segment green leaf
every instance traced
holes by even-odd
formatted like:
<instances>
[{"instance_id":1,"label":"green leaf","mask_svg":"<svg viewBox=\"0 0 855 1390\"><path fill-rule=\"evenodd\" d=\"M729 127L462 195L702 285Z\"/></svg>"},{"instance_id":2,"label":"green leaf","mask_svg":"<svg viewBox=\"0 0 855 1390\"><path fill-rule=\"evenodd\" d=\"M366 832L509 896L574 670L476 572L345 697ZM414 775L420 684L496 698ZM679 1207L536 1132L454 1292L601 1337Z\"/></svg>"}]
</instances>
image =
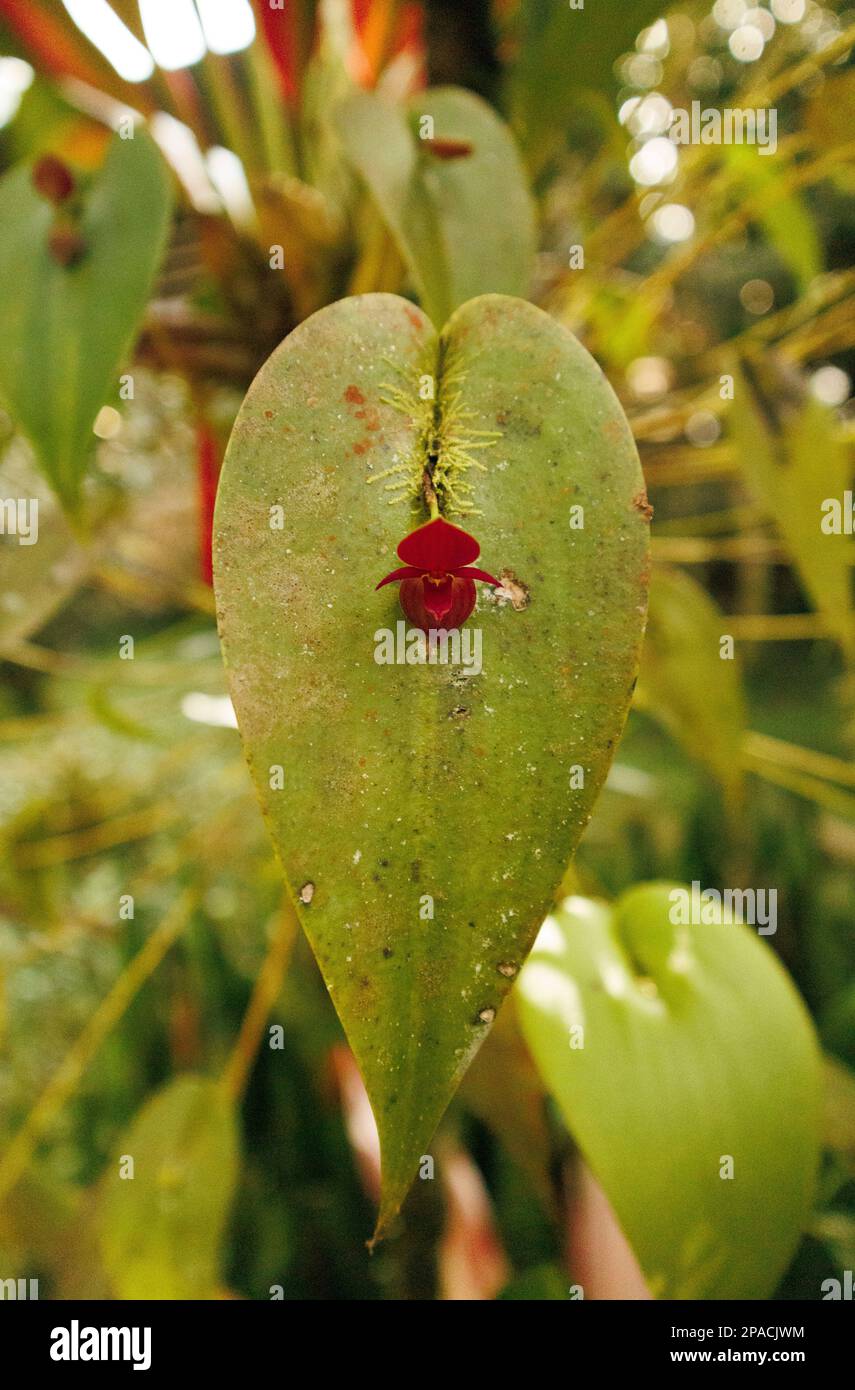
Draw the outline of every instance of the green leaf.
<instances>
[{"instance_id":1,"label":"green leaf","mask_svg":"<svg viewBox=\"0 0 855 1390\"><path fill-rule=\"evenodd\" d=\"M804 118L806 128L817 150L831 150L848 144L855 119L855 69L848 67L842 71L830 72L821 86L815 88L805 102ZM845 152L841 163L845 169Z\"/></svg>"},{"instance_id":2,"label":"green leaf","mask_svg":"<svg viewBox=\"0 0 855 1390\"><path fill-rule=\"evenodd\" d=\"M606 18L600 5L591 1L580 9L551 0L524 0L520 7L519 50L510 71L509 98L512 122L530 162L538 167L555 139L566 140L567 129L591 94L613 93L616 98L620 83L614 72L614 62L626 52L634 50L635 40L643 29L662 15L664 8L660 0L621 0L620 5L611 5Z\"/></svg>"},{"instance_id":3,"label":"green leaf","mask_svg":"<svg viewBox=\"0 0 855 1390\"><path fill-rule=\"evenodd\" d=\"M820 1115L820 1057L809 1017L788 976L766 944L719 907L714 924L672 925L672 885L650 884L633 889L613 905L571 897L546 922L519 982L520 1017L530 1048L576 1140L607 1195L655 1296L666 1298L765 1298L771 1295L794 1250L812 1202L819 1149ZM722 1177L728 1155L733 1161L733 1178Z\"/></svg>"},{"instance_id":4,"label":"green leaf","mask_svg":"<svg viewBox=\"0 0 855 1390\"><path fill-rule=\"evenodd\" d=\"M513 996L506 1002L485 1045L477 1054L464 1080L460 1094L463 1104L497 1135L511 1158L524 1171L547 1212L554 1213L554 1193L552 1170L554 1155L547 1115L546 1092L541 1078L533 1063L520 1031Z\"/></svg>"},{"instance_id":5,"label":"green leaf","mask_svg":"<svg viewBox=\"0 0 855 1390\"><path fill-rule=\"evenodd\" d=\"M783 198L777 196L758 216L770 242L795 279L800 292L804 293L823 268L822 246L813 218L805 201L795 193ZM722 146L723 158L744 198L763 198L779 189L786 172L786 164L774 157L760 152L756 146Z\"/></svg>"},{"instance_id":6,"label":"green leaf","mask_svg":"<svg viewBox=\"0 0 855 1390\"><path fill-rule=\"evenodd\" d=\"M685 572L657 567L651 580L648 625L636 700L638 707L654 716L668 729L689 755L713 774L732 803L739 800L742 792L742 773L739 758L746 717L740 670L736 659L721 658L721 638L727 634L727 620L704 590Z\"/></svg>"},{"instance_id":7,"label":"green leaf","mask_svg":"<svg viewBox=\"0 0 855 1390\"><path fill-rule=\"evenodd\" d=\"M456 308L473 297L490 292L524 296L528 294L535 246L534 211L517 150L507 128L484 101L469 92L450 87L421 92L411 100L408 113L370 93L359 93L339 106L335 120L348 157L368 187L411 272L426 312L439 327ZM418 134L425 116L432 117L435 140L461 142L472 151L456 158L440 158Z\"/></svg>"},{"instance_id":8,"label":"green leaf","mask_svg":"<svg viewBox=\"0 0 855 1390\"><path fill-rule=\"evenodd\" d=\"M844 1167L855 1177L855 1072L831 1055L824 1058L824 1142L826 1147L836 1154Z\"/></svg>"},{"instance_id":9,"label":"green leaf","mask_svg":"<svg viewBox=\"0 0 855 1390\"><path fill-rule=\"evenodd\" d=\"M43 471L69 512L78 508L82 479L93 442L92 427L97 413L115 388L114 380L137 333L164 249L169 221L171 195L168 171L156 145L139 129L131 140L113 137L104 164L87 185L81 174L80 230L87 248L80 262L65 268L52 257L48 242L56 210L33 189L30 165L15 167L0 182L0 257L4 270L0 286L0 388L13 418L33 443Z\"/></svg>"},{"instance_id":10,"label":"green leaf","mask_svg":"<svg viewBox=\"0 0 855 1390\"><path fill-rule=\"evenodd\" d=\"M7 651L42 626L83 581L92 562L91 552L77 542L70 524L46 482L33 465L31 452L22 439L14 439L0 459L0 497L15 500L17 535L6 525L0 539L0 651ZM25 528L19 529L19 512Z\"/></svg>"},{"instance_id":11,"label":"green leaf","mask_svg":"<svg viewBox=\"0 0 855 1390\"><path fill-rule=\"evenodd\" d=\"M850 452L833 411L809 395L802 401L782 398L780 390L773 390L772 368L745 361L736 379L735 396L730 412L732 435L748 487L775 523L793 561L806 594L850 659L855 658L855 623L853 617L851 574L855 545L840 525L836 532L829 528L833 517L824 504L836 501L841 516L846 512L844 495L851 487L852 469Z\"/></svg>"},{"instance_id":12,"label":"green leaf","mask_svg":"<svg viewBox=\"0 0 855 1390\"><path fill-rule=\"evenodd\" d=\"M220 627L232 696L255 783L297 907L364 1077L378 1123L383 1154L382 1230L396 1213L443 1112L529 949L606 775L627 711L644 619L648 534L638 456L619 404L595 363L566 329L526 302L490 295L462 306L439 339L425 315L397 296L376 294L347 299L318 312L285 339L256 378L239 415L225 461L215 516L215 577ZM393 586L375 592L405 534L427 518L420 483L431 461L441 507L477 533L484 566L503 580L495 592L484 584L466 632L482 641L482 674L460 664L377 664L383 631L404 627ZM430 374L438 381L438 401L422 401L418 388ZM573 506L584 507L584 530L570 526ZM284 529L275 530L276 506L284 509Z\"/></svg>"},{"instance_id":13,"label":"green leaf","mask_svg":"<svg viewBox=\"0 0 855 1390\"><path fill-rule=\"evenodd\" d=\"M234 1111L224 1089L212 1080L186 1075L172 1081L143 1107L118 1147L103 1183L99 1214L100 1241L105 1264L116 1298L177 1300L210 1299L219 1287L220 1246L238 1172L238 1144ZM133 1177L120 1176L128 1158L133 1159Z\"/></svg>"},{"instance_id":14,"label":"green leaf","mask_svg":"<svg viewBox=\"0 0 855 1390\"><path fill-rule=\"evenodd\" d=\"M569 1282L567 1277L557 1265L545 1264L533 1268L518 1275L499 1293L498 1298L503 1301L570 1301Z\"/></svg>"}]
</instances>

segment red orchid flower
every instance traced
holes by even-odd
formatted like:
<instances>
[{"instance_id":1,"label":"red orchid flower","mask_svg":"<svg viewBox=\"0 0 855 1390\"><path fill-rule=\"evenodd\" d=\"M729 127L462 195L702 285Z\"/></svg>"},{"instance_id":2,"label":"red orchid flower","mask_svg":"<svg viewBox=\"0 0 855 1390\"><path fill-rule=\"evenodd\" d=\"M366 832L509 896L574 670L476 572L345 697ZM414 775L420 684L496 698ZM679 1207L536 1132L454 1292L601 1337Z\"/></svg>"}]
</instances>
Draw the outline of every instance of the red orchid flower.
<instances>
[{"instance_id":1,"label":"red orchid flower","mask_svg":"<svg viewBox=\"0 0 855 1390\"><path fill-rule=\"evenodd\" d=\"M434 629L455 630L465 622L473 610L476 599L475 579L498 586L500 581L484 571L470 567L470 563L479 557L480 547L476 539L465 531L438 517L406 536L396 550L405 565L386 576L375 588L400 580L399 598L402 610L410 622L427 633Z\"/></svg>"}]
</instances>

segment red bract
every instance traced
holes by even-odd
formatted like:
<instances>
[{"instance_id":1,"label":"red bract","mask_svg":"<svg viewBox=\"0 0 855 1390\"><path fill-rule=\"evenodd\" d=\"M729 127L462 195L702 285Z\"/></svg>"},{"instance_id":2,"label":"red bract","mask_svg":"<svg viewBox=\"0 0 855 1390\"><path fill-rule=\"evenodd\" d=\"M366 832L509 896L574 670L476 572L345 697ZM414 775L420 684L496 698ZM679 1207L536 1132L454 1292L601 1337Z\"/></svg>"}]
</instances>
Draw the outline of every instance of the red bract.
<instances>
[{"instance_id":1,"label":"red bract","mask_svg":"<svg viewBox=\"0 0 855 1390\"><path fill-rule=\"evenodd\" d=\"M399 596L402 609L409 621L427 633L434 629L454 630L462 625L472 612L476 599L475 579L498 586L500 582L485 571L471 567L470 562L478 558L481 547L471 534L438 517L406 536L396 550L405 565L386 576L375 588L400 580L401 586Z\"/></svg>"}]
</instances>

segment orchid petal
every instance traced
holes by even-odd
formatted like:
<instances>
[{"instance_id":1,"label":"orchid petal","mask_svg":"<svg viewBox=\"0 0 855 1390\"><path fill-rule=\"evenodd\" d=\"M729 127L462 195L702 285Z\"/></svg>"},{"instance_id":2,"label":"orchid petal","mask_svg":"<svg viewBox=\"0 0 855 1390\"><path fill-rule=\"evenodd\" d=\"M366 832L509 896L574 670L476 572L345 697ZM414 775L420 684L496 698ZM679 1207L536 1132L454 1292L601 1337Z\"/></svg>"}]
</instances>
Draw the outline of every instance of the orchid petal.
<instances>
[{"instance_id":1,"label":"orchid petal","mask_svg":"<svg viewBox=\"0 0 855 1390\"><path fill-rule=\"evenodd\" d=\"M455 568L451 572L452 576L465 579L479 580L490 584L495 587L500 587L501 581L495 578L485 571L472 567Z\"/></svg>"},{"instance_id":2,"label":"orchid petal","mask_svg":"<svg viewBox=\"0 0 855 1390\"><path fill-rule=\"evenodd\" d=\"M481 551L476 539L464 530L451 524L441 517L437 517L406 536L399 545L397 551L399 557L408 564L415 565L422 569L437 572L449 572L476 559Z\"/></svg>"},{"instance_id":3,"label":"orchid petal","mask_svg":"<svg viewBox=\"0 0 855 1390\"><path fill-rule=\"evenodd\" d=\"M423 571L419 568L408 566L404 566L392 572L383 579L375 587L375 591L390 583L410 578L422 578Z\"/></svg>"}]
</instances>

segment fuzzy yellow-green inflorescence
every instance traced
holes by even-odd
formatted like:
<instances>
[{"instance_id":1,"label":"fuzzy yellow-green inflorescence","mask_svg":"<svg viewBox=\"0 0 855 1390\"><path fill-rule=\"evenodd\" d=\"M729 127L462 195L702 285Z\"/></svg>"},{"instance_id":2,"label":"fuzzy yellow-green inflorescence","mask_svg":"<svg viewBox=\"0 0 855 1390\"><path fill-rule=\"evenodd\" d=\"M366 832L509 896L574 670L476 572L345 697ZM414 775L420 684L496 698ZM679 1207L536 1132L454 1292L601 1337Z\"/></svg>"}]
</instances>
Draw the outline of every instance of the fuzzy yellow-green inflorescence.
<instances>
[{"instance_id":1,"label":"fuzzy yellow-green inflorescence","mask_svg":"<svg viewBox=\"0 0 855 1390\"><path fill-rule=\"evenodd\" d=\"M425 476L426 472L440 512L469 516L481 514L474 503L475 485L465 475L474 469L487 473L487 465L476 454L494 446L501 437L500 432L476 429L470 425L475 413L462 405L464 373L449 357L448 345L441 343L436 369L403 368L391 359L384 359L397 375L399 381L382 384L383 402L404 414L417 425L416 445L412 456L368 478L368 483L383 482L390 506L409 501L414 512L421 511L426 501ZM424 393L425 382L432 388Z\"/></svg>"}]
</instances>

